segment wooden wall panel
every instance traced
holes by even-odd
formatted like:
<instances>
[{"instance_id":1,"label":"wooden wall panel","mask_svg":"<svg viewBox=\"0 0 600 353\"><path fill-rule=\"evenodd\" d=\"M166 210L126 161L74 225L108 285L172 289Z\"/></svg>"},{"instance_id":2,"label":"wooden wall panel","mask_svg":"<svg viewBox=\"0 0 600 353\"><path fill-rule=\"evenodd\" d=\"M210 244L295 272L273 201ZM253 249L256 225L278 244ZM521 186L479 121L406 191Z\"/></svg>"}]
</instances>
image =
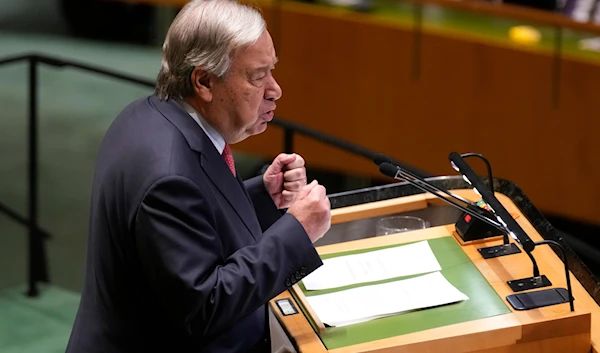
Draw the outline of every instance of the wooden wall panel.
<instances>
[{"instance_id":1,"label":"wooden wall panel","mask_svg":"<svg viewBox=\"0 0 600 353\"><path fill-rule=\"evenodd\" d=\"M371 149L389 154L418 168L442 175L454 175L446 156L452 151L484 153L492 162L495 176L511 180L518 184L541 210L578 219L600 223L600 215L594 209L595 200L600 199L600 188L595 187L600 175L598 131L600 127L600 64L563 58L560 64L558 107L554 102L555 62L551 54L442 32L423 32L420 54L420 75L418 81L413 79L413 34L410 25L374 22L364 15L320 10L301 4L288 4L280 11L281 19L276 23L273 9L264 6L265 16L281 49L278 53L280 60L275 73L285 92L277 110L278 115ZM380 177L378 170L371 162L300 137L295 148L305 156L310 165L362 175ZM273 142L273 133L245 141L240 147L271 156L280 150L282 141ZM477 171L485 173L483 166L474 160Z\"/></svg>"},{"instance_id":2,"label":"wooden wall panel","mask_svg":"<svg viewBox=\"0 0 600 353\"><path fill-rule=\"evenodd\" d=\"M600 164L597 157L600 153L600 61L563 57L560 61L559 81L555 80L555 60L551 53L490 40L475 32L470 35L436 29L423 32L419 62L415 63L413 30L410 24L363 14L292 1L268 0L243 1L261 8L276 43L281 61L275 73L285 91L277 115L377 151L384 152L421 169L444 175L453 174L446 157L451 152L482 152L492 161L495 175L516 182L542 211L600 224L600 213L593 208L600 197ZM566 17L516 6L502 6L476 1L408 0L417 3L435 4L461 11L476 12L483 16L517 19L600 34L600 27L571 21ZM371 162L300 137L295 149L304 155L310 165L349 173L380 177L377 169ZM248 140L235 147L270 159L282 150L282 132L273 126L268 132ZM189 0L130 0L137 2L181 6ZM412 76L415 65L420 66L420 79L415 81ZM553 100L556 84L559 92L558 106Z\"/></svg>"},{"instance_id":3,"label":"wooden wall panel","mask_svg":"<svg viewBox=\"0 0 600 353\"><path fill-rule=\"evenodd\" d=\"M542 211L600 224L600 213L595 211L594 204L600 197L600 188L595 186L600 178L600 137L600 63L564 58L560 61L560 81L556 81L555 60L552 54L440 31L423 32L419 57L420 74L418 80L413 79L414 37L411 25L388 22L377 22L365 15L319 9L303 4L287 3L278 11L265 4L263 10L278 46L280 61L275 72L284 92L277 111L277 115L377 151L383 152L423 170L442 175L454 175L447 158L450 151L483 153L492 163L495 176L516 182ZM296 150L305 156L309 165L361 175L380 177L378 170L371 162L305 138L297 138ZM281 133L270 132L242 143L239 147L271 157L282 149ZM478 172L485 173L484 166L474 159L473 164ZM554 100L554 86L559 83L558 106ZM277 22L275 13L282 15Z\"/></svg>"}]
</instances>

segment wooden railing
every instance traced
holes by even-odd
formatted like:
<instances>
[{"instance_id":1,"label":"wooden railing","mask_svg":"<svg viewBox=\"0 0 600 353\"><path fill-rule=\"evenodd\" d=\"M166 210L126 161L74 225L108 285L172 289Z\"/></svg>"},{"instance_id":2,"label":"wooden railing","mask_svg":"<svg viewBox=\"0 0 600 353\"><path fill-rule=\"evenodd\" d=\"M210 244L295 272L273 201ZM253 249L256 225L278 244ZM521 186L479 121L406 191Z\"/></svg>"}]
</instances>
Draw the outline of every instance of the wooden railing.
<instances>
[{"instance_id":1,"label":"wooden railing","mask_svg":"<svg viewBox=\"0 0 600 353\"><path fill-rule=\"evenodd\" d=\"M423 5L433 4L448 8L470 12L477 14L506 18L537 23L544 26L558 27L596 34L600 35L600 25L575 21L564 15L510 4L497 3L481 0L381 0L392 3L407 2ZM108 1L119 1L123 2L178 7L183 7L190 0L105 0ZM298 1L288 0L253 0L255 1L242 0L241 2L256 4L259 6L280 6L284 3L295 3ZM318 8L321 5L309 5Z\"/></svg>"}]
</instances>

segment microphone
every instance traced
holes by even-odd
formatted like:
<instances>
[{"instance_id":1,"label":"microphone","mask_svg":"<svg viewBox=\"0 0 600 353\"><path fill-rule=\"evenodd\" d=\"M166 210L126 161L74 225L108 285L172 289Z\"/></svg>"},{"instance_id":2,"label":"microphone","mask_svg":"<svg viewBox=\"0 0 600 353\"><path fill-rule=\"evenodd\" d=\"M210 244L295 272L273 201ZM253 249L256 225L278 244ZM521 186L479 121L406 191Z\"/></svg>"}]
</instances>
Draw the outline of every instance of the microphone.
<instances>
[{"instance_id":1,"label":"microphone","mask_svg":"<svg viewBox=\"0 0 600 353\"><path fill-rule=\"evenodd\" d=\"M539 242L534 242L508 212L496 197L493 192L487 188L485 184L466 162L460 154L453 152L448 157L454 169L461 173L466 182L473 186L473 190L481 195L482 199L489 205L498 221L509 230L509 235L519 242L532 261L534 268L534 273L533 277L510 281L508 283L515 292L528 289L544 287L551 285L550 281L545 276L540 276L536 261L531 253L537 245L546 244L557 246L562 254L566 278L567 290L562 288L546 289L531 293L518 294L514 294L507 297L507 301L514 307L521 310L569 302L571 311L574 311L572 291L565 249L560 243L550 240L543 240Z\"/></svg>"},{"instance_id":2,"label":"microphone","mask_svg":"<svg viewBox=\"0 0 600 353\"><path fill-rule=\"evenodd\" d=\"M376 165L380 166L380 171L381 173L394 179L395 175L393 176L385 174L385 172L381 170L381 166L383 163L387 163L401 169L407 175L413 178L412 180L428 187L436 191L438 191L433 193L440 196L436 193L439 192L443 193L468 205L479 208L476 203L474 203L450 192L437 187L432 184L428 183L423 177L400 166L398 162L394 161L391 157L380 153L373 156L373 161Z\"/></svg>"},{"instance_id":3,"label":"microphone","mask_svg":"<svg viewBox=\"0 0 600 353\"><path fill-rule=\"evenodd\" d=\"M386 155L379 153L378 153L372 158L374 163L379 166L383 163L387 163L396 165L399 163L397 163L390 157Z\"/></svg>"},{"instance_id":4,"label":"microphone","mask_svg":"<svg viewBox=\"0 0 600 353\"><path fill-rule=\"evenodd\" d=\"M385 154L378 153L372 156L372 160L378 167L382 163L387 162L397 166L401 168L405 171L410 173L416 177L422 178L433 177L434 175L429 172L420 170L414 167L393 159Z\"/></svg>"},{"instance_id":5,"label":"microphone","mask_svg":"<svg viewBox=\"0 0 600 353\"><path fill-rule=\"evenodd\" d=\"M455 170L462 174L466 182L473 186L474 191L479 194L492 210L497 220L505 227L509 230L508 234L514 239L519 242L526 252L531 252L535 248L535 244L520 226L497 199L494 194L485 184L481 179L458 153L453 152L448 156Z\"/></svg>"},{"instance_id":6,"label":"microphone","mask_svg":"<svg viewBox=\"0 0 600 353\"><path fill-rule=\"evenodd\" d=\"M477 204L460 197L445 190L440 189L417 175L404 170L400 167L389 161L393 161L389 156L378 154L372 159L376 163L381 162L380 170L384 175L401 180L405 180L423 191L428 192L459 209L463 212L455 224L455 230L459 237L465 242L483 239L498 236L503 236L503 245L494 246L479 248L478 250L482 256L487 259L519 253L522 251L514 244L510 244L508 236L509 231L506 227L494 220L494 215L486 209L481 207ZM466 204L466 208L455 202L454 200L458 200ZM402 173L398 174L394 168L400 169ZM534 273L538 273L537 266L534 266ZM391 164L392 167L388 166L382 167L386 163ZM448 198L442 194L446 195L453 199ZM397 176L402 175L402 179Z\"/></svg>"},{"instance_id":7,"label":"microphone","mask_svg":"<svg viewBox=\"0 0 600 353\"><path fill-rule=\"evenodd\" d=\"M493 220L493 215L487 210L472 202L450 192L437 187L425 180L422 176L404 169L394 160L388 156L383 154L377 154L373 156L373 162L378 165L382 174L401 180L405 180L421 190L432 194L464 212L455 224L456 233L460 236L463 241L473 241L503 235L505 244L508 244L507 230L502 228L500 224ZM492 247L478 249L484 258L489 258L502 256L520 252L517 246L496 246ZM396 167L401 170L402 179L396 177ZM453 201L455 200L459 201L466 205L466 209L459 204ZM392 166L386 166L384 171L381 167L386 162Z\"/></svg>"},{"instance_id":8,"label":"microphone","mask_svg":"<svg viewBox=\"0 0 600 353\"><path fill-rule=\"evenodd\" d=\"M448 193L445 191L438 188L422 179L417 181L414 180L412 173L403 170L399 167L389 162L383 162L378 166L381 173L391 178L399 180L404 180L424 191L431 193L446 202L461 210L471 216L503 232L509 231L501 224L483 215L486 211L477 206L477 211L461 205L455 201L438 193L438 190L446 194L470 205L474 204L464 199ZM379 161L383 160L383 158L376 160Z\"/></svg>"},{"instance_id":9,"label":"microphone","mask_svg":"<svg viewBox=\"0 0 600 353\"><path fill-rule=\"evenodd\" d=\"M384 161L379 164L379 169L381 173L387 176L392 178L396 178L399 170L399 168L391 163L391 162Z\"/></svg>"}]
</instances>

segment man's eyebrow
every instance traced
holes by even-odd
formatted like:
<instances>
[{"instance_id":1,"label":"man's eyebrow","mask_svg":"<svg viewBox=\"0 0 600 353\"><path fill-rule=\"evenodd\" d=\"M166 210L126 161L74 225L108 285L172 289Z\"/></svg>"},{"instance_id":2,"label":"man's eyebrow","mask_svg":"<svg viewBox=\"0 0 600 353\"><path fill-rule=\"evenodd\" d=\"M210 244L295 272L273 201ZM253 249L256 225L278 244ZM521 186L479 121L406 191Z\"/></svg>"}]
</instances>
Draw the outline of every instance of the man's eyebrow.
<instances>
[{"instance_id":1,"label":"man's eyebrow","mask_svg":"<svg viewBox=\"0 0 600 353\"><path fill-rule=\"evenodd\" d=\"M254 72L260 72L267 71L271 70L278 62L280 60L276 57L273 63L273 64L261 66L262 67L258 67L252 70Z\"/></svg>"}]
</instances>

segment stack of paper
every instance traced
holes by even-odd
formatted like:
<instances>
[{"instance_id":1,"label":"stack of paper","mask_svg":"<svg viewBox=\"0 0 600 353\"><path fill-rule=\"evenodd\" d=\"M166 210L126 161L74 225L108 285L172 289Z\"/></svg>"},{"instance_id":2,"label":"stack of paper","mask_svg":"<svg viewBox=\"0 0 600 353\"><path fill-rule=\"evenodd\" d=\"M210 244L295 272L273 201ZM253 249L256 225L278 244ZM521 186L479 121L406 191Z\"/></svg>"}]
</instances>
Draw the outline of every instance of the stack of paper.
<instances>
[{"instance_id":1,"label":"stack of paper","mask_svg":"<svg viewBox=\"0 0 600 353\"><path fill-rule=\"evenodd\" d=\"M429 274L408 279L381 284L361 287L322 295L306 297L309 303L321 321L330 326L343 326L371 320L400 313L406 311L448 304L469 299L468 297L450 284L439 271Z\"/></svg>"},{"instance_id":2,"label":"stack of paper","mask_svg":"<svg viewBox=\"0 0 600 353\"><path fill-rule=\"evenodd\" d=\"M334 288L354 284L370 282L437 271L442 270L427 241L422 241L416 243L358 254L325 259L322 266L302 280L307 290L320 290Z\"/></svg>"},{"instance_id":3,"label":"stack of paper","mask_svg":"<svg viewBox=\"0 0 600 353\"><path fill-rule=\"evenodd\" d=\"M324 260L324 265L305 278L303 282L307 290L319 290L335 288L354 284L371 282L398 277L427 273L431 273L409 279L339 291L332 293L307 297L308 302L322 322L332 326L343 326L392 315L402 312L453 303L470 299L451 284L440 272L441 268L427 241L359 254L338 257Z\"/></svg>"}]
</instances>

